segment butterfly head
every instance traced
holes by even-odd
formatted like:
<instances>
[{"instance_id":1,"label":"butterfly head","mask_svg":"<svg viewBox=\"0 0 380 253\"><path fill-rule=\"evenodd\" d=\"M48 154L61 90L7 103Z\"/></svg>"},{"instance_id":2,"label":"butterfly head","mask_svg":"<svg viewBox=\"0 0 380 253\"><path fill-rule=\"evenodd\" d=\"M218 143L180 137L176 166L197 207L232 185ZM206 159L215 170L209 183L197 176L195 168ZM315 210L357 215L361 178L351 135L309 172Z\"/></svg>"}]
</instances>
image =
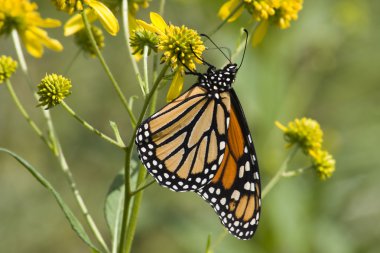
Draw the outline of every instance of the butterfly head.
<instances>
[{"instance_id":1,"label":"butterfly head","mask_svg":"<svg viewBox=\"0 0 380 253\"><path fill-rule=\"evenodd\" d=\"M210 66L206 74L201 75L200 78L199 82L204 86L212 90L224 91L230 89L235 79L236 75L238 69L236 64L227 64L224 68L220 69L216 69L214 66Z\"/></svg>"}]
</instances>

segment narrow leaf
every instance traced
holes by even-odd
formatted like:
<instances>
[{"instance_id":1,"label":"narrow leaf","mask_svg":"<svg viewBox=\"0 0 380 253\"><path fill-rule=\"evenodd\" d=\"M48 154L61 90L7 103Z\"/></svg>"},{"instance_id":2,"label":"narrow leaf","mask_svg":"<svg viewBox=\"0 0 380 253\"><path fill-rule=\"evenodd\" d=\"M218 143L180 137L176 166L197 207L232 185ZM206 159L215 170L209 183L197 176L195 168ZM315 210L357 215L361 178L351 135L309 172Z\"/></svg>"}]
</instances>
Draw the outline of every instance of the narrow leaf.
<instances>
[{"instance_id":1,"label":"narrow leaf","mask_svg":"<svg viewBox=\"0 0 380 253\"><path fill-rule=\"evenodd\" d=\"M30 172L36 180L37 180L47 189L51 192L64 213L65 216L70 223L72 228L83 241L89 246L90 246L93 252L100 252L93 244L88 236L79 220L77 219L68 206L63 200L59 194L47 180L30 164L25 160L18 155L11 151L0 147L0 151L4 152L8 154L14 158Z\"/></svg>"}]
</instances>

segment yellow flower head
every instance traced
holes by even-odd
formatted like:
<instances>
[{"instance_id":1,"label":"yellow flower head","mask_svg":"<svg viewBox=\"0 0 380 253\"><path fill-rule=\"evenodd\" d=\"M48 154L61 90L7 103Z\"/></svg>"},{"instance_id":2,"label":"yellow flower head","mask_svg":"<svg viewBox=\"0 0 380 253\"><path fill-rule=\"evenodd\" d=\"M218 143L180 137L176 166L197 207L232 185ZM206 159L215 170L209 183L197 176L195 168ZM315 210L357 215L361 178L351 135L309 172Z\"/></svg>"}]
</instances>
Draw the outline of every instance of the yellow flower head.
<instances>
[{"instance_id":1,"label":"yellow flower head","mask_svg":"<svg viewBox=\"0 0 380 253\"><path fill-rule=\"evenodd\" d=\"M53 4L54 3L58 10L60 10L68 13L71 14L76 11L81 10L83 10L82 0L52 0Z\"/></svg>"},{"instance_id":2,"label":"yellow flower head","mask_svg":"<svg viewBox=\"0 0 380 253\"><path fill-rule=\"evenodd\" d=\"M80 31L74 34L75 41L76 43L84 52L89 54L94 57L96 56L96 51L86 31L84 30L80 30ZM101 29L95 26L91 26L92 33L96 42L96 44L100 51L105 46L103 33Z\"/></svg>"},{"instance_id":3,"label":"yellow flower head","mask_svg":"<svg viewBox=\"0 0 380 253\"><path fill-rule=\"evenodd\" d=\"M107 31L110 34L114 36L118 33L119 29L119 25L118 21L115 16L112 12L106 5L99 1L95 0L82 0L81 2L90 7L84 11L90 23L96 21L98 18L102 25ZM81 14L76 14L68 20L64 26L64 35L69 36L83 29L84 29L84 25Z\"/></svg>"},{"instance_id":4,"label":"yellow flower head","mask_svg":"<svg viewBox=\"0 0 380 253\"><path fill-rule=\"evenodd\" d=\"M158 36L158 50L163 52L161 60L163 62L169 63L172 69L176 71L171 86L168 93L167 100L170 101L177 97L181 92L183 84L183 78L185 66L191 70L196 70L196 64L200 64L203 63L199 60L205 48L201 38L195 30L182 26L181 27L170 24L169 26L159 14L151 12L150 17L152 24L148 24L141 20L137 20L137 24L149 31L156 33Z\"/></svg>"},{"instance_id":5,"label":"yellow flower head","mask_svg":"<svg viewBox=\"0 0 380 253\"><path fill-rule=\"evenodd\" d=\"M38 106L46 106L46 110L62 102L64 98L65 98L71 94L70 90L72 86L70 80L66 78L61 75L54 74L50 74L45 76L37 87L39 92L37 92L40 97Z\"/></svg>"},{"instance_id":6,"label":"yellow flower head","mask_svg":"<svg viewBox=\"0 0 380 253\"><path fill-rule=\"evenodd\" d=\"M12 30L16 30L21 38L21 39L27 50L33 57L41 57L44 50L43 46L56 51L61 51L63 48L59 41L56 40L49 37L46 31L40 28L51 28L60 26L60 21L48 18L46 19L41 18L40 14L36 11L38 7L37 4L29 2L28 0L0 0L0 35L6 35L10 34Z\"/></svg>"},{"instance_id":7,"label":"yellow flower head","mask_svg":"<svg viewBox=\"0 0 380 253\"><path fill-rule=\"evenodd\" d=\"M0 84L4 82L6 80L10 78L12 74L16 71L17 66L17 62L15 61L10 57L2 55L0 58Z\"/></svg>"},{"instance_id":8,"label":"yellow flower head","mask_svg":"<svg viewBox=\"0 0 380 253\"><path fill-rule=\"evenodd\" d=\"M306 118L296 119L293 121L288 123L287 127L283 126L281 123L277 122L275 123L284 133L285 140L289 143L289 146L296 144L300 146L304 152L304 153L308 154L310 150L318 150L321 148L323 140L323 133L318 122L312 119Z\"/></svg>"},{"instance_id":9,"label":"yellow flower head","mask_svg":"<svg viewBox=\"0 0 380 253\"><path fill-rule=\"evenodd\" d=\"M298 19L298 13L302 10L303 4L303 0L275 0L279 2L278 3L276 7L276 10L274 18L273 18L276 25L280 27L281 29L285 29L290 27L290 22L294 20L294 21Z\"/></svg>"},{"instance_id":10,"label":"yellow flower head","mask_svg":"<svg viewBox=\"0 0 380 253\"><path fill-rule=\"evenodd\" d=\"M298 13L302 8L303 0L229 0L224 4L223 4L219 11L219 17L226 20L229 16L228 22L231 22L235 20L241 15L244 8L252 15L252 17L258 21L262 21L271 20L278 26L282 29L286 29L290 26L290 22L298 19Z\"/></svg>"},{"instance_id":11,"label":"yellow flower head","mask_svg":"<svg viewBox=\"0 0 380 253\"><path fill-rule=\"evenodd\" d=\"M319 149L317 150L311 150L309 153L312 159L313 168L316 170L317 174L321 180L325 180L331 177L333 173L335 170L335 163L336 163L333 157L326 151Z\"/></svg>"}]
</instances>

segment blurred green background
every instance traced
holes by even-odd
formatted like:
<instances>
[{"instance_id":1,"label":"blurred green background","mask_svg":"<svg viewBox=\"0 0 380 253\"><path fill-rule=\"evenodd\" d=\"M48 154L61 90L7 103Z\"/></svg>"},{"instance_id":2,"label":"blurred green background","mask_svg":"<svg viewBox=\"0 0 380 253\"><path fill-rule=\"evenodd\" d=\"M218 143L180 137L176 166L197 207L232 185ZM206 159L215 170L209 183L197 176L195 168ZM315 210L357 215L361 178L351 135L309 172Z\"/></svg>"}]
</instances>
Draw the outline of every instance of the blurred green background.
<instances>
[{"instance_id":1,"label":"blurred green background","mask_svg":"<svg viewBox=\"0 0 380 253\"><path fill-rule=\"evenodd\" d=\"M307 116L316 119L324 130L324 145L334 156L337 162L337 170L331 179L324 182L319 181L314 173L307 173L295 178L283 179L264 200L259 228L251 241L241 241L229 235L225 237L214 251L218 253L239 252L330 252L339 253L362 252L380 252L380 165L379 145L380 127L380 46L380 2L367 0L306 1L297 21L287 30L271 29L264 41L258 48L248 47L246 57L234 87L239 96L254 138L264 186L279 167L287 153L281 132L273 126L276 119L285 124L297 117ZM14 159L0 153L0 252L88 252L86 246L78 239L51 195L43 188ZM203 200L193 193L175 193L155 185L145 190L133 252L152 252L181 253L204 252L208 234L214 243L223 228L213 210ZM109 236L103 213L104 202L108 188L123 164L123 153L85 130L58 106L51 111L69 163L82 193L92 214L105 235ZM81 54L74 63L67 74L73 81L73 94L66 100L77 112L98 128L110 134L109 120L116 121L126 141L131 134L127 117L98 61ZM42 142L37 138L16 109L4 84L0 86L0 145L18 153L39 169L63 195L78 216L83 220L59 166ZM223 1L173 0L166 3L164 19L178 25L182 24L207 34L220 23L217 12ZM71 37L63 37L61 29L51 29L48 34L64 43L65 49L62 54L47 50L41 61L27 56L32 79L36 84L47 73L63 73L78 51ZM121 34L116 38L107 35L104 53L108 62L127 95L141 94L133 74ZM238 21L224 26L213 38L220 45L233 49L236 45L240 27L245 25L249 15L245 13ZM41 123L42 119L20 70L11 79L14 87L34 118ZM50 1L37 1L42 17L54 17L66 21L67 14L57 12ZM0 38L0 53L16 57L11 38ZM215 49L206 55L209 62L219 67L226 61ZM149 11L158 11L158 1L153 1L149 9L138 13L139 17L147 19ZM292 165L294 169L304 165L308 160L299 155ZM160 92L159 104L164 105L165 92ZM186 81L187 88L194 80L190 76Z\"/></svg>"}]
</instances>

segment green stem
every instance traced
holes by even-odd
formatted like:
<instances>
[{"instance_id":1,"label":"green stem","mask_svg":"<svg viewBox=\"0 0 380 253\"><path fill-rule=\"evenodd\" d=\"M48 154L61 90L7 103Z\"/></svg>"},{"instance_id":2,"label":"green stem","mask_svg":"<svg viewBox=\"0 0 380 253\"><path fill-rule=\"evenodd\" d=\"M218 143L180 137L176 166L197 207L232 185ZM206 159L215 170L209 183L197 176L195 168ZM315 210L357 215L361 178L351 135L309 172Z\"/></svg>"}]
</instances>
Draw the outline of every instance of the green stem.
<instances>
[{"instance_id":1,"label":"green stem","mask_svg":"<svg viewBox=\"0 0 380 253\"><path fill-rule=\"evenodd\" d=\"M9 92L11 96L17 107L23 116L32 128L36 133L49 148L49 149L54 150L53 144L45 137L40 129L37 125L31 118L21 103L11 84L12 83L8 80L6 80L6 84Z\"/></svg>"},{"instance_id":2,"label":"green stem","mask_svg":"<svg viewBox=\"0 0 380 253\"><path fill-rule=\"evenodd\" d=\"M106 252L109 252L108 248L97 227L89 213L85 204L76 186L76 184L72 174L67 163L64 155L55 132L53 122L52 122L49 110L45 110L41 108L44 117L47 125L48 131L49 140L51 141L52 148L49 148L59 161L60 166L66 177L71 187L72 191L79 206L89 226L101 245L102 245ZM12 30L12 36L13 40L21 67L24 74L25 75L31 89L33 90L32 86L33 84L28 73L28 69L22 49L19 37L16 31ZM36 100L38 101L38 95L34 92L33 92Z\"/></svg>"},{"instance_id":3,"label":"green stem","mask_svg":"<svg viewBox=\"0 0 380 253\"><path fill-rule=\"evenodd\" d=\"M156 182L154 179L152 180L148 183L147 183L140 187L140 186L142 183L141 181L140 184L136 185L136 190L133 191L129 194L132 196L145 189L152 185L152 184Z\"/></svg>"},{"instance_id":4,"label":"green stem","mask_svg":"<svg viewBox=\"0 0 380 253\"><path fill-rule=\"evenodd\" d=\"M217 32L223 25L227 23L230 18L243 6L244 2L245 1L241 1L238 6L235 7L227 17L228 18L226 18L213 30L209 33L209 36L211 36Z\"/></svg>"},{"instance_id":5,"label":"green stem","mask_svg":"<svg viewBox=\"0 0 380 253\"><path fill-rule=\"evenodd\" d=\"M262 192L262 198L264 198L269 192L278 182L281 177L288 167L288 165L290 161L295 155L299 148L298 146L295 146L292 150L288 155L284 161L280 168L275 175L264 188Z\"/></svg>"},{"instance_id":6,"label":"green stem","mask_svg":"<svg viewBox=\"0 0 380 253\"><path fill-rule=\"evenodd\" d=\"M130 33L129 29L128 10L128 0L123 0L122 3L122 18L123 22L124 36L125 42L127 46L127 49L130 60L137 79L139 83L141 89L144 96L147 94L144 88L145 87L147 86L147 83L144 83L135 59L132 53L132 50L130 46Z\"/></svg>"},{"instance_id":7,"label":"green stem","mask_svg":"<svg viewBox=\"0 0 380 253\"><path fill-rule=\"evenodd\" d=\"M115 145L121 148L124 148L123 144L122 144L118 142L96 129L91 125L79 116L73 111L69 105L68 105L63 101L62 100L61 104L71 116L72 116L80 123L86 128L97 135L110 143Z\"/></svg>"},{"instance_id":8,"label":"green stem","mask_svg":"<svg viewBox=\"0 0 380 253\"><path fill-rule=\"evenodd\" d=\"M305 167L290 171L286 171L282 173L282 177L286 177L287 178L297 176L303 173L307 170L309 170L313 168L313 166L307 166L309 167Z\"/></svg>"},{"instance_id":9,"label":"green stem","mask_svg":"<svg viewBox=\"0 0 380 253\"><path fill-rule=\"evenodd\" d=\"M131 191L130 182L130 166L131 156L136 136L137 132L137 127L133 131L129 144L126 148L126 155L124 173L125 186L124 199L124 204L122 224L121 234L118 252L122 253L126 245L126 231L129 212L130 195ZM139 126L141 123L147 110L149 104L160 82L164 76L166 72L170 65L165 65L158 76L150 92L147 96L144 103L143 107L138 120L136 126Z\"/></svg>"},{"instance_id":10,"label":"green stem","mask_svg":"<svg viewBox=\"0 0 380 253\"><path fill-rule=\"evenodd\" d=\"M245 48L246 41L244 37L240 37L243 38L236 49L233 53L231 57L231 60L235 59L240 52ZM257 22L255 22L251 27L248 32L248 36L247 40L248 42L254 33L259 23Z\"/></svg>"},{"instance_id":11,"label":"green stem","mask_svg":"<svg viewBox=\"0 0 380 253\"><path fill-rule=\"evenodd\" d=\"M110 80L118 96L128 113L133 127L136 126L136 120L134 115L124 95L121 90L119 85L114 77L107 64L97 45L93 34L91 30L91 26L86 15L84 11L81 12L81 13L85 28L90 39L92 45L95 49L96 54L99 60Z\"/></svg>"},{"instance_id":12,"label":"green stem","mask_svg":"<svg viewBox=\"0 0 380 253\"><path fill-rule=\"evenodd\" d=\"M110 252L107 245L104 240L92 217L89 212L79 191L77 187L76 183L69 167L66 160L61 147L59 143L58 146L58 155L57 157L59 161L60 165L68 180L68 182L74 195L77 202L81 210L82 214L85 218L89 226L97 239L106 252Z\"/></svg>"},{"instance_id":13,"label":"green stem","mask_svg":"<svg viewBox=\"0 0 380 253\"><path fill-rule=\"evenodd\" d=\"M132 207L132 210L126 234L126 247L124 252L126 253L130 253L134 237L137 224L137 220L140 207L142 200L143 195L143 191L138 191L134 196ZM140 166L140 168L137 180L135 188L136 187L144 181L147 173L145 168L144 166ZM129 195L132 196L132 193Z\"/></svg>"}]
</instances>

